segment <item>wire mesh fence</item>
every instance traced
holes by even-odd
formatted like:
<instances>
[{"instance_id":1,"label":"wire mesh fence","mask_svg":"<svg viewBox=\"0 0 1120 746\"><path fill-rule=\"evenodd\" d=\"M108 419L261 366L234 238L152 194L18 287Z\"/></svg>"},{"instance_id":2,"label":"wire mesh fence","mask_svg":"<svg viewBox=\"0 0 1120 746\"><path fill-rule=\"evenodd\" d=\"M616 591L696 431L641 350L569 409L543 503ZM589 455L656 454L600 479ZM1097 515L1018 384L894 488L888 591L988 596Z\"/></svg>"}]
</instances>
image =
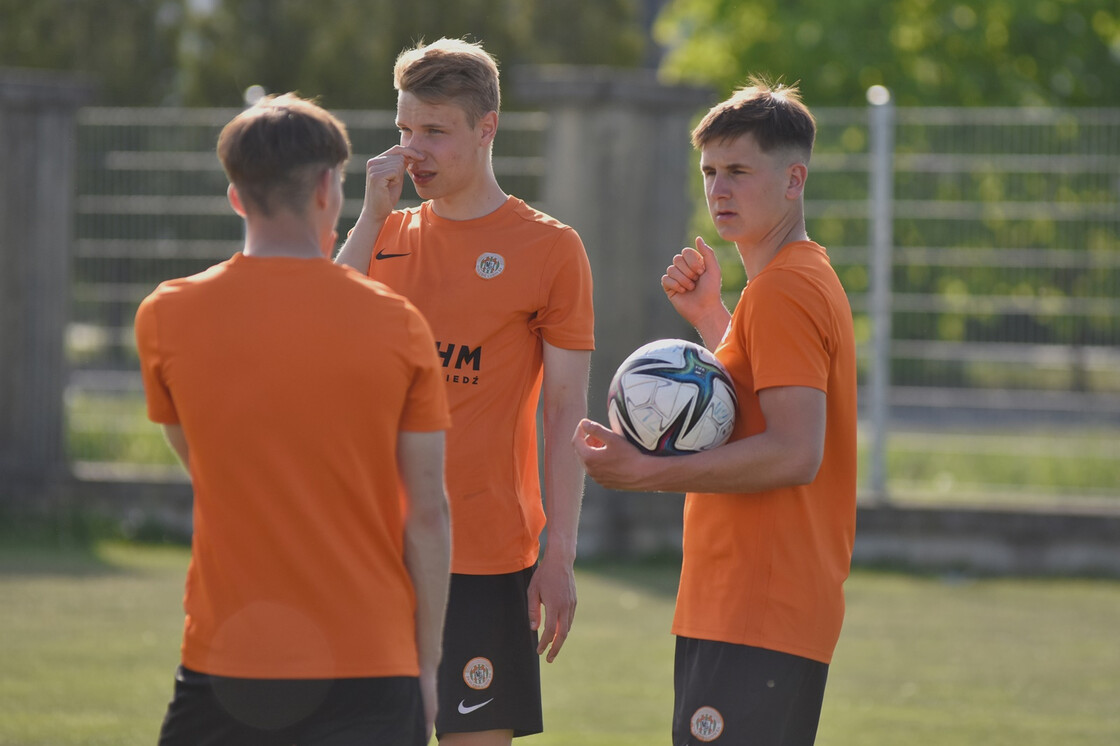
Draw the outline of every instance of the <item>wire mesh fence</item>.
<instances>
[{"instance_id":1,"label":"wire mesh fence","mask_svg":"<svg viewBox=\"0 0 1120 746\"><path fill-rule=\"evenodd\" d=\"M881 437L886 444L886 486L880 498L1001 501L1120 499L1120 110L897 109L894 113L890 200L887 206L892 239L887 265L877 270L888 279L890 345L877 352L872 342L872 137L867 109L818 109L819 133L806 198L809 234L827 247L852 301L860 347L862 399L878 353L890 380L884 414L873 419L865 407L861 436ZM137 463L175 473L171 454L145 419L130 325L137 304L161 280L198 271L238 251L243 227L224 199L226 181L213 151L217 135L234 110L122 109L89 108L80 112L78 186L71 322L67 344L72 371L68 400L70 452L79 476ZM494 167L506 190L538 204L548 169L543 156L547 119L542 113L504 113ZM392 112L340 112L353 141L340 230L344 231L360 211L365 160L398 140ZM860 485L869 489L866 455Z\"/></svg>"},{"instance_id":2,"label":"wire mesh fence","mask_svg":"<svg viewBox=\"0 0 1120 746\"><path fill-rule=\"evenodd\" d=\"M913 499L1031 501L1038 499L1114 499L1120 492L1120 185L1120 112L1093 110L931 109L896 109L890 131L890 250L885 258L873 258L869 197L874 186L870 144L874 138L865 109L822 112L820 144L809 185L810 232L830 249L851 296L867 347L861 358L865 383L877 358L887 367L887 416L865 420L871 436L887 432L885 495ZM890 329L889 344L879 351L871 348L873 281L878 260L890 303L881 324Z\"/></svg>"}]
</instances>

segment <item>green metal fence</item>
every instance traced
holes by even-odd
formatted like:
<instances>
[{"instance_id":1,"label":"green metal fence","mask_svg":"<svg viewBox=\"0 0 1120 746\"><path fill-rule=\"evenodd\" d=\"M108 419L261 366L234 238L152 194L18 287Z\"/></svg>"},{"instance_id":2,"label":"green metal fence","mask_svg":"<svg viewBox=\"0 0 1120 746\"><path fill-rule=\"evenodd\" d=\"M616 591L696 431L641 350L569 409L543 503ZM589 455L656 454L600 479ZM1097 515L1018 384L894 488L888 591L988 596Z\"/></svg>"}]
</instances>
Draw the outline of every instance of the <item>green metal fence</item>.
<instances>
[{"instance_id":1,"label":"green metal fence","mask_svg":"<svg viewBox=\"0 0 1120 746\"><path fill-rule=\"evenodd\" d=\"M862 491L869 499L1003 502L1120 500L1120 110L889 109L885 124L873 125L873 116L884 108L817 110L819 133L805 201L810 235L827 247L852 300L861 347ZM218 131L234 110L87 109L80 112L78 186L71 322L67 346L72 369L69 403L70 451L78 474L94 474L138 463L175 472L170 456L143 415L130 326L137 302L161 280L198 271L238 251L242 227L225 202L225 180L213 151ZM536 203L549 170L542 154L547 118L540 113L504 113L494 166L505 189ZM397 142L392 112L341 112L353 141L341 230L354 220L361 205L365 159ZM876 345L874 329L890 331Z\"/></svg>"}]
</instances>

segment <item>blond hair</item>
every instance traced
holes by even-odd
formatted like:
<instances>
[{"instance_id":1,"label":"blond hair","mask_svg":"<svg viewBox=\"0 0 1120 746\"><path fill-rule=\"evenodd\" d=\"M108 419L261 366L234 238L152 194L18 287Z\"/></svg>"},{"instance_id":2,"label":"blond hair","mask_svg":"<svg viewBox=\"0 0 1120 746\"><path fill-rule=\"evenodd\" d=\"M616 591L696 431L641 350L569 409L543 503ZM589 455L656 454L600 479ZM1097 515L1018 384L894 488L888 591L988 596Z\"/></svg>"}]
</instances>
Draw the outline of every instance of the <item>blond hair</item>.
<instances>
[{"instance_id":1,"label":"blond hair","mask_svg":"<svg viewBox=\"0 0 1120 746\"><path fill-rule=\"evenodd\" d=\"M499 69L496 60L478 44L459 39L442 38L429 44L420 43L416 46L401 52L394 65L394 86L398 91L407 92L428 103L455 103L466 113L468 124L473 127L479 119L491 111L498 112L500 107Z\"/></svg>"}]
</instances>

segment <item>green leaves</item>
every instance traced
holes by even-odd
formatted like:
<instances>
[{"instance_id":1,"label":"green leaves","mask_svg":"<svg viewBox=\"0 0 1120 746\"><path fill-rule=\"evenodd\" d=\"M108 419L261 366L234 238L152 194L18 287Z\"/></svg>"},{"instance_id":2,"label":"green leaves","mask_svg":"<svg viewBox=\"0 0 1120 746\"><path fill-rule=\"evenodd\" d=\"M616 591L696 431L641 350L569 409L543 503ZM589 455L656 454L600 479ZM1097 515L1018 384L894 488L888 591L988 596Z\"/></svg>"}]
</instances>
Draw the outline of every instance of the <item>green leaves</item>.
<instances>
[{"instance_id":1,"label":"green leaves","mask_svg":"<svg viewBox=\"0 0 1120 746\"><path fill-rule=\"evenodd\" d=\"M865 90L876 83L889 87L900 106L1020 106L1024 105L1105 106L1120 104L1120 88L1113 83L1120 75L1120 10L1112 0L989 0L983 3L948 0L853 0L839 3L823 0L729 2L725 0L676 0L668 5L656 26L656 36L668 49L664 72L673 79L712 84L727 92L741 84L749 73L764 72L800 82L807 101L816 107L862 105Z\"/></svg>"}]
</instances>

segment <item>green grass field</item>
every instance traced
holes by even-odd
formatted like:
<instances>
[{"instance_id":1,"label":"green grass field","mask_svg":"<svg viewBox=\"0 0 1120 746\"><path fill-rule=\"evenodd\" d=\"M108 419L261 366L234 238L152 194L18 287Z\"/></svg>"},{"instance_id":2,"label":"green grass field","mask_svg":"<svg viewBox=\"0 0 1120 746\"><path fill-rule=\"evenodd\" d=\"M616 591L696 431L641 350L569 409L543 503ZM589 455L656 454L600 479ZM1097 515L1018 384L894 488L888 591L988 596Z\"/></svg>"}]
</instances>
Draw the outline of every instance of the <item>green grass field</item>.
<instances>
[{"instance_id":1,"label":"green grass field","mask_svg":"<svg viewBox=\"0 0 1120 746\"><path fill-rule=\"evenodd\" d=\"M848 583L848 617L832 668L818 740L820 746L906 746L973 744L1020 746L1102 746L1120 743L1120 582L1096 579L1034 579L946 577L857 569ZM187 549L99 540L89 545L16 539L6 531L0 541L0 746L153 745L170 690L182 621L180 602ZM647 746L669 742L673 637L668 633L676 583L676 566L666 563L616 565L582 564L578 570L580 600L575 629L558 661L544 667L546 733L523 741L540 746Z\"/></svg>"},{"instance_id":2,"label":"green grass field","mask_svg":"<svg viewBox=\"0 0 1120 746\"><path fill-rule=\"evenodd\" d=\"M902 430L890 433L887 457L888 485L893 497L901 501L1020 504L1045 502L1098 501L1114 505L1120 498L1120 430L1113 428L991 428ZM178 467L175 456L165 442L159 428L147 421L142 396L79 394L68 399L68 452L73 460ZM870 470L868 433L860 433L860 463L861 489L868 488Z\"/></svg>"}]
</instances>

